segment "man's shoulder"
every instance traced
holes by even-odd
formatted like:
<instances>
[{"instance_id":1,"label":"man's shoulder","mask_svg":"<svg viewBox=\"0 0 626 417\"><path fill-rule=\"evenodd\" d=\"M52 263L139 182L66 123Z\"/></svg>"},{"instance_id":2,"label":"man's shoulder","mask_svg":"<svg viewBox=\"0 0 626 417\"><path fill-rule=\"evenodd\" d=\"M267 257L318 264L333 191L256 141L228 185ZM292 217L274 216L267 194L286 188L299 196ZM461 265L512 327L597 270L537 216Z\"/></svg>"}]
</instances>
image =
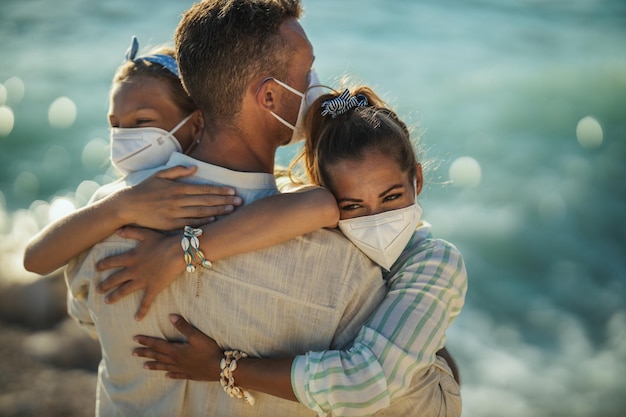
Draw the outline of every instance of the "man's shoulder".
<instances>
[{"instance_id":1,"label":"man's shoulder","mask_svg":"<svg viewBox=\"0 0 626 417\"><path fill-rule=\"evenodd\" d=\"M358 281L367 276L381 276L380 268L366 256L338 231L325 229L320 230L300 236L285 242L260 250L239 255L220 261L216 264L223 265L229 270L228 274L240 277L245 277L250 273L254 273L258 277L262 275L269 277L291 277L290 280L299 282L306 286L311 285L317 285L310 277L324 277L322 281L327 278L334 277L331 285L341 286L348 281Z\"/></svg>"},{"instance_id":2,"label":"man's shoulder","mask_svg":"<svg viewBox=\"0 0 626 417\"><path fill-rule=\"evenodd\" d=\"M335 276L340 276L339 280L344 282L361 280L365 276L381 275L380 267L376 264L354 245L337 229L321 229L314 232L303 235L275 247L276 252L285 264L284 268L316 271L321 274L325 271Z\"/></svg>"},{"instance_id":3,"label":"man's shoulder","mask_svg":"<svg viewBox=\"0 0 626 417\"><path fill-rule=\"evenodd\" d=\"M167 168L167 166L160 166L160 167L134 172L105 184L99 187L92 196L89 203L92 203L102 199L112 194L129 185L135 185L143 181L153 174L159 171Z\"/></svg>"},{"instance_id":4,"label":"man's shoulder","mask_svg":"<svg viewBox=\"0 0 626 417\"><path fill-rule=\"evenodd\" d=\"M328 253L338 257L353 257L368 264L376 265L353 244L337 229L326 229L324 228L299 237L293 240L293 242L301 242L305 245L298 245L303 250L314 248L322 252Z\"/></svg>"},{"instance_id":5,"label":"man's shoulder","mask_svg":"<svg viewBox=\"0 0 626 417\"><path fill-rule=\"evenodd\" d=\"M322 228L308 234L304 235L312 240L323 240L327 239L343 247L350 248L350 250L355 249L359 250L343 235L339 229L334 229Z\"/></svg>"},{"instance_id":6,"label":"man's shoulder","mask_svg":"<svg viewBox=\"0 0 626 417\"><path fill-rule=\"evenodd\" d=\"M299 251L305 252L310 256L317 254L324 254L325 256L346 257L355 257L359 259L369 259L337 229L327 229L323 228L313 232L299 236L283 243L273 246L266 249L279 251L286 250L296 253Z\"/></svg>"}]
</instances>

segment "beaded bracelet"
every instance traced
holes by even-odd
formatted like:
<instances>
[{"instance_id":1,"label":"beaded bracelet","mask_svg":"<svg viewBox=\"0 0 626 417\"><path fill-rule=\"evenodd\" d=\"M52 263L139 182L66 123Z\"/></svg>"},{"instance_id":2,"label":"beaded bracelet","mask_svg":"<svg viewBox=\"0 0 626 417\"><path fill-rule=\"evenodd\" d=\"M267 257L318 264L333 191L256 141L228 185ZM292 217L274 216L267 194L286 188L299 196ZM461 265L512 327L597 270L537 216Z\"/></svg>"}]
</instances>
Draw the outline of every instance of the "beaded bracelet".
<instances>
[{"instance_id":1,"label":"beaded bracelet","mask_svg":"<svg viewBox=\"0 0 626 417\"><path fill-rule=\"evenodd\" d=\"M235 385L233 373L237 368L237 360L238 360L249 356L244 352L233 350L224 351L224 356L220 363L220 382L225 392L232 398L242 398L250 405L254 405L255 399L249 392L240 387Z\"/></svg>"},{"instance_id":2,"label":"beaded bracelet","mask_svg":"<svg viewBox=\"0 0 626 417\"><path fill-rule=\"evenodd\" d=\"M203 231L201 228L193 228L189 226L185 226L183 232L183 236L181 241L181 245L184 252L184 257L186 264L186 270L191 273L196 270L195 262L206 268L212 268L212 262L208 260L200 249L198 236L202 235Z\"/></svg>"}]
</instances>

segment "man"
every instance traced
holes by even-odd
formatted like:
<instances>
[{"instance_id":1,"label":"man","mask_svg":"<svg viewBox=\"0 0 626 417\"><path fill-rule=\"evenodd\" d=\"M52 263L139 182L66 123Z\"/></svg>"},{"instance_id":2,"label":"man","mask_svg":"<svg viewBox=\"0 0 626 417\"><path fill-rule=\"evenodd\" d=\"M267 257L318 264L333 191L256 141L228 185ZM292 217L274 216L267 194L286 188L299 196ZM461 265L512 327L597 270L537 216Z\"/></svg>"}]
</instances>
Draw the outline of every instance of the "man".
<instances>
[{"instance_id":1,"label":"man","mask_svg":"<svg viewBox=\"0 0 626 417\"><path fill-rule=\"evenodd\" d=\"M322 230L268 249L220 261L211 269L199 269L199 278L182 275L156 298L149 314L139 323L133 319L141 296L137 293L109 306L95 288L108 274L97 271L94 264L102 258L128 251L135 246L134 242L113 236L72 262L67 269L70 313L85 325L94 328L101 343L103 356L98 375L97 414L101 416L119 415L180 416L307 416L315 414L301 404L257 393L254 407L228 396L219 384L188 381L172 381L142 368L142 360L131 356L134 335L145 334L172 339L179 334L168 319L169 313L179 313L225 348L235 347L255 356L267 357L347 346L384 294L380 270L337 232ZM207 128L203 139L191 157L175 153L166 166L197 165L198 169L191 181L224 184L233 187L246 203L277 192L273 174L275 153L278 147L290 142L294 132L283 123L296 124L302 99L283 84L299 92L306 90L314 57L312 47L297 20L301 12L299 2L286 0L210 0L194 5L185 15L175 33L180 69L185 87L203 112ZM155 171L129 176L128 183L140 181Z\"/></svg>"}]
</instances>

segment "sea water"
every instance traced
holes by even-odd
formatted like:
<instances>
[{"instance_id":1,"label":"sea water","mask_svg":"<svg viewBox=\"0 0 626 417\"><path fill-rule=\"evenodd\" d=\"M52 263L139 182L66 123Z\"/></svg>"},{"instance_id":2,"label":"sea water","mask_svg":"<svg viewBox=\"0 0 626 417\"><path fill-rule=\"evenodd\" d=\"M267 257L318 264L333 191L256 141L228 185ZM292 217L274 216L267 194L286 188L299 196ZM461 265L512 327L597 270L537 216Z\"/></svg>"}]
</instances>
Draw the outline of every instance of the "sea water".
<instances>
[{"instance_id":1,"label":"sea water","mask_svg":"<svg viewBox=\"0 0 626 417\"><path fill-rule=\"evenodd\" d=\"M302 22L315 48L315 66L324 84L336 85L345 74L376 88L418 132L428 182L420 198L435 234L456 244L465 256L470 280L465 309L449 331L448 347L458 359L463 378L464 416L619 416L626 410L626 44L626 4L621 0L538 1L534 0L308 0ZM181 14L192 2L43 0L5 1L0 1L0 259L3 279L35 279L20 267L24 241L51 220L85 204L94 188L116 177L108 164L107 97L113 71L122 61L132 35L137 35L142 48L170 41ZM297 148L281 149L277 161L286 164Z\"/></svg>"}]
</instances>

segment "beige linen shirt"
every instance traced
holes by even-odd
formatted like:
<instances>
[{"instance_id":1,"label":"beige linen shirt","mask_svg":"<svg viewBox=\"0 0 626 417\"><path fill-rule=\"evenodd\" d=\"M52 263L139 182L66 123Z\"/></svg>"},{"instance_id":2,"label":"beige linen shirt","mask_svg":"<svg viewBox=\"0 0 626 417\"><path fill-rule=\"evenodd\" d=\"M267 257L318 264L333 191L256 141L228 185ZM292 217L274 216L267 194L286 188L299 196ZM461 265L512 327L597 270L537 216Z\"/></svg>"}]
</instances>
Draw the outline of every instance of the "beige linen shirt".
<instances>
[{"instance_id":1,"label":"beige linen shirt","mask_svg":"<svg viewBox=\"0 0 626 417\"><path fill-rule=\"evenodd\" d=\"M196 297L197 276L185 272L157 297L148 315L140 323L133 319L142 294L136 293L112 305L105 304L103 296L96 293L95 287L112 272L96 272L95 263L104 257L134 248L135 242L114 235L72 261L66 271L69 313L96 334L101 344L103 357L99 367L96 412L100 416L315 416L314 412L301 404L254 392L256 404L251 406L224 393L219 383L169 380L162 373L143 369L143 359L131 356L134 335L143 334L177 340L181 338L167 318L170 313L179 313L203 332L214 338L223 349L236 348L255 356L276 357L332 348L344 348L349 345L368 316L381 301L385 291L380 269L337 231L321 230L273 247L215 262L211 270L199 270L199 296ZM201 162L180 154L174 154L166 166L195 165L200 169L188 181L228 185L234 187L246 203L277 192L273 175L236 172ZM102 190L101 194L110 192L117 186L141 181L155 171L151 170L130 175L125 181Z\"/></svg>"}]
</instances>

